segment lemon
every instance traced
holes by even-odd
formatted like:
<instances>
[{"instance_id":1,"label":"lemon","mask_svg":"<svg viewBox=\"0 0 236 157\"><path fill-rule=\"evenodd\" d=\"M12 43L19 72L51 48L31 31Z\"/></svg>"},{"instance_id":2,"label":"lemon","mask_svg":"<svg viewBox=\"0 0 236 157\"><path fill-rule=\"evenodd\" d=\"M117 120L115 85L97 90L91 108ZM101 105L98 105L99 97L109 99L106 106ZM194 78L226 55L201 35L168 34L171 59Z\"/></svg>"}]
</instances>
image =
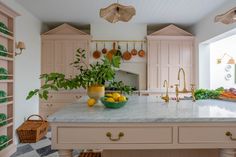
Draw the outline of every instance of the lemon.
<instances>
[{"instance_id":1,"label":"lemon","mask_svg":"<svg viewBox=\"0 0 236 157\"><path fill-rule=\"evenodd\" d=\"M123 95L119 97L118 100L120 102L126 101L127 100L125 96L124 97Z\"/></svg>"},{"instance_id":2,"label":"lemon","mask_svg":"<svg viewBox=\"0 0 236 157\"><path fill-rule=\"evenodd\" d=\"M92 98L89 98L87 102L87 104L89 107L93 107L96 103L96 100Z\"/></svg>"},{"instance_id":3,"label":"lemon","mask_svg":"<svg viewBox=\"0 0 236 157\"><path fill-rule=\"evenodd\" d=\"M107 94L104 96L108 97L112 97L112 94Z\"/></svg>"},{"instance_id":4,"label":"lemon","mask_svg":"<svg viewBox=\"0 0 236 157\"><path fill-rule=\"evenodd\" d=\"M112 98L107 98L106 101L109 102L114 102L116 101Z\"/></svg>"},{"instance_id":5,"label":"lemon","mask_svg":"<svg viewBox=\"0 0 236 157\"><path fill-rule=\"evenodd\" d=\"M118 93L113 93L112 96L115 101L118 101L120 96L122 96Z\"/></svg>"}]
</instances>

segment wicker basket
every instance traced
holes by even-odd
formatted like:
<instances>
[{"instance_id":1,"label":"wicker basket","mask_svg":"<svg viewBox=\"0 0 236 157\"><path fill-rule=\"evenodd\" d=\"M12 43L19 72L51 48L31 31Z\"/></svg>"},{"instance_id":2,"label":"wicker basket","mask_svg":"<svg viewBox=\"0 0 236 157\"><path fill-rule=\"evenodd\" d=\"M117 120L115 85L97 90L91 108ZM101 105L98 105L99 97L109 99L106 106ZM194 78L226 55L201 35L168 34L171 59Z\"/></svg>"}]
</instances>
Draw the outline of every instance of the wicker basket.
<instances>
[{"instance_id":1,"label":"wicker basket","mask_svg":"<svg viewBox=\"0 0 236 157\"><path fill-rule=\"evenodd\" d=\"M48 130L48 122L44 120L41 116L37 115L32 115L28 117L27 121L24 122L17 130L18 135L21 143L34 143L38 141L46 135ZM40 118L40 120L30 120L31 116L32 117L35 116L36 116Z\"/></svg>"}]
</instances>

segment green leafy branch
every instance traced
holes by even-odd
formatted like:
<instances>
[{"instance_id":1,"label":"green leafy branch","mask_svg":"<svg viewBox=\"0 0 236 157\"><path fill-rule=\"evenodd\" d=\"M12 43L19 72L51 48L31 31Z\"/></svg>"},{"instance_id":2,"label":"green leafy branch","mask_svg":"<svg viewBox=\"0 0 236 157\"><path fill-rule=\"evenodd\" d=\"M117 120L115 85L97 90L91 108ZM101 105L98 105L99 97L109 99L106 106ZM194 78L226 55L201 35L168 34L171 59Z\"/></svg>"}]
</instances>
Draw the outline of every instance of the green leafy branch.
<instances>
[{"instance_id":1,"label":"green leafy branch","mask_svg":"<svg viewBox=\"0 0 236 157\"><path fill-rule=\"evenodd\" d=\"M41 89L36 89L29 92L27 98L25 99L29 99L38 94L41 99L48 99L48 93L52 90L57 91L60 89L64 89L68 90L77 89L81 87L85 89L90 86L97 85L105 85L105 82L110 82L110 87L113 86L120 91L122 91L127 94L131 93L132 89L130 86L124 85L124 83L120 81L121 82L115 82L113 81L115 76L115 69L120 67L120 63L121 57L119 56L113 56L112 60L111 61L106 57L105 57L100 61L102 62L97 62L94 64L89 64L89 67L84 60L86 59L86 51L81 49L78 49L76 53L76 60L72 63L70 64L72 65L79 70L79 73L73 78L66 78L64 74L58 73L41 74L40 78L43 82L43 85L39 88Z\"/></svg>"}]
</instances>

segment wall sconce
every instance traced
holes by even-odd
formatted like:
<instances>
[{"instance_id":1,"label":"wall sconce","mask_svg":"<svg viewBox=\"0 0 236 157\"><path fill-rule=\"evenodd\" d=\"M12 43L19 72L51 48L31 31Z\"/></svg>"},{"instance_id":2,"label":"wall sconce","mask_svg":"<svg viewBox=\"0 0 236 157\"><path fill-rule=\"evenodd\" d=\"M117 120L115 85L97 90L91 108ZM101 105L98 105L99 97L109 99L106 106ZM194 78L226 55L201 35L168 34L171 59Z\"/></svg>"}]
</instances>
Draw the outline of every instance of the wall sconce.
<instances>
[{"instance_id":1,"label":"wall sconce","mask_svg":"<svg viewBox=\"0 0 236 157\"><path fill-rule=\"evenodd\" d=\"M15 52L16 57L17 55L21 55L22 54L22 50L26 49L25 44L24 42L20 41L16 44L16 49L20 49L20 52L19 53Z\"/></svg>"},{"instance_id":2,"label":"wall sconce","mask_svg":"<svg viewBox=\"0 0 236 157\"><path fill-rule=\"evenodd\" d=\"M222 57L217 59L217 64L221 64L222 63L222 59L227 56L228 57L230 58L227 63L228 64L236 64L235 59L234 61L233 57L226 53L222 56Z\"/></svg>"}]
</instances>

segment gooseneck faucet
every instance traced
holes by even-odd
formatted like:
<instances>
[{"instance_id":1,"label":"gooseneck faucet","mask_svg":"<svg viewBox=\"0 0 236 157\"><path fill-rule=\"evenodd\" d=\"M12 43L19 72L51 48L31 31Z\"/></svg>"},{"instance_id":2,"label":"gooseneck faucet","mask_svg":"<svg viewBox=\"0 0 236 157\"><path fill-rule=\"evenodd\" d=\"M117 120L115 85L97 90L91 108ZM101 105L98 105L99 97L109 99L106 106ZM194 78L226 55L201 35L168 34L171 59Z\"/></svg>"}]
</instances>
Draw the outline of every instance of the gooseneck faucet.
<instances>
[{"instance_id":1,"label":"gooseneck faucet","mask_svg":"<svg viewBox=\"0 0 236 157\"><path fill-rule=\"evenodd\" d=\"M179 98L179 93L191 93L192 95L192 99L193 101L197 100L195 98L194 92L195 94L195 87L194 89L195 85L193 84L191 84L191 90L189 91L187 90L186 85L186 77L185 72L183 68L180 68L178 72L178 80L180 81L180 75L181 71L183 73L183 77L184 85L183 90L179 90L180 83L179 84L175 84L176 88L175 87L176 95L176 99L178 103L180 99Z\"/></svg>"},{"instance_id":2,"label":"gooseneck faucet","mask_svg":"<svg viewBox=\"0 0 236 157\"><path fill-rule=\"evenodd\" d=\"M182 92L187 92L186 83L186 77L185 72L183 68L180 68L178 72L178 79L180 82L180 74L182 70L183 76L184 81L183 79L184 83L183 81L184 85Z\"/></svg>"},{"instance_id":3,"label":"gooseneck faucet","mask_svg":"<svg viewBox=\"0 0 236 157\"><path fill-rule=\"evenodd\" d=\"M166 89L166 95L162 97L161 97L165 102L169 102L169 97L168 92L169 84L167 80L164 80L163 87L167 88Z\"/></svg>"}]
</instances>

